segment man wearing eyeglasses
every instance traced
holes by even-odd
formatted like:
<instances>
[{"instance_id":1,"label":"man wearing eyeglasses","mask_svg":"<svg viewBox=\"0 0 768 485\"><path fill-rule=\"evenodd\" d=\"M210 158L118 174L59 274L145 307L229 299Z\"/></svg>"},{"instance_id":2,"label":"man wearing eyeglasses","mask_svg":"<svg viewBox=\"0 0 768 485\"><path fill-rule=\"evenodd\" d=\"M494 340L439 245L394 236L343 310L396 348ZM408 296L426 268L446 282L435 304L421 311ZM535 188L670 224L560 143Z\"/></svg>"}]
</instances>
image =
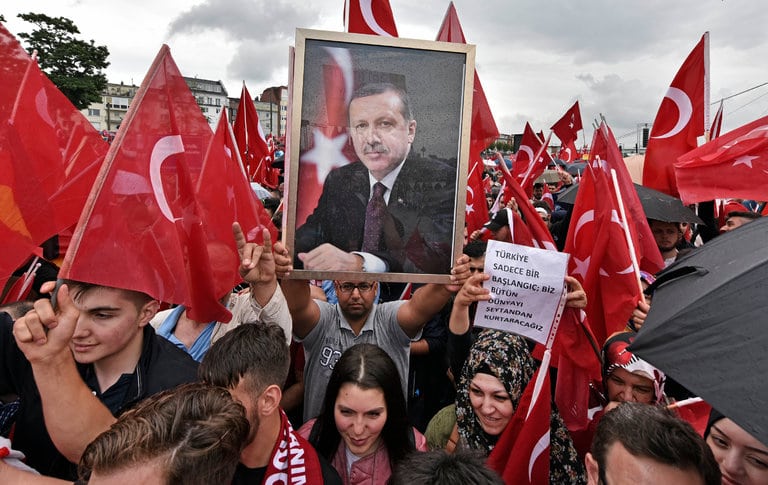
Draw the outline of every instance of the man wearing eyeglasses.
<instances>
[{"instance_id":1,"label":"man wearing eyeglasses","mask_svg":"<svg viewBox=\"0 0 768 485\"><path fill-rule=\"evenodd\" d=\"M335 305L311 298L309 284L306 280L283 279L281 284L293 321L293 332L295 339L303 343L305 356L304 382L305 386L304 421L317 416L320 412L324 395L332 369L341 355L347 348L360 343L372 343L384 349L395 363L400 375L404 397L408 380L409 353L411 341L419 339L422 328L448 301L453 292L457 291L470 274L468 256L463 255L451 271L451 285L427 284L416 290L409 301L401 300L377 304L375 300L379 282L350 281L334 281L338 301ZM285 247L277 242L274 247L276 274L282 277L292 270L292 262Z\"/></svg>"},{"instance_id":2,"label":"man wearing eyeglasses","mask_svg":"<svg viewBox=\"0 0 768 485\"><path fill-rule=\"evenodd\" d=\"M333 170L325 180L322 194L314 211L297 230L295 240L296 266L311 270L322 270L445 274L451 266L456 176L456 168L437 160L419 158L410 153L416 134L416 125L407 95L404 90L392 84L378 83L363 86L353 94L349 107L349 134L359 161Z\"/></svg>"}]
</instances>

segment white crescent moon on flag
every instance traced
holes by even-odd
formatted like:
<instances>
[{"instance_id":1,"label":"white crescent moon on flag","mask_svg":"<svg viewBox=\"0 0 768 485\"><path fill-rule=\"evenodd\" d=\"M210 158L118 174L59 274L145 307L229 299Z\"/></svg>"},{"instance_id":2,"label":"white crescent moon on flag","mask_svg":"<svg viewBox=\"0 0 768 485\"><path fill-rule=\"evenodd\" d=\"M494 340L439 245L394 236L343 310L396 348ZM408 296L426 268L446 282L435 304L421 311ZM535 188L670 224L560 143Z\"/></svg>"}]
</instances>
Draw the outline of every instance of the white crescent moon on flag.
<instances>
[{"instance_id":1,"label":"white crescent moon on flag","mask_svg":"<svg viewBox=\"0 0 768 485\"><path fill-rule=\"evenodd\" d=\"M180 135L172 135L161 138L153 148L150 159L150 180L153 192L161 212L170 222L174 222L174 216L167 202L162 184L161 169L163 162L170 156L175 154L184 152L184 147Z\"/></svg>"},{"instance_id":2,"label":"white crescent moon on flag","mask_svg":"<svg viewBox=\"0 0 768 485\"><path fill-rule=\"evenodd\" d=\"M569 162L572 160L572 154L570 148L565 148L564 151L565 152L568 154L568 158L564 161Z\"/></svg>"},{"instance_id":3,"label":"white crescent moon on flag","mask_svg":"<svg viewBox=\"0 0 768 485\"><path fill-rule=\"evenodd\" d=\"M372 11L372 0L360 0L360 6L363 17L368 26L377 34L381 36L392 37L392 35L384 30L378 23L375 18Z\"/></svg>"},{"instance_id":4,"label":"white crescent moon on flag","mask_svg":"<svg viewBox=\"0 0 768 485\"><path fill-rule=\"evenodd\" d=\"M594 210L589 210L582 214L579 218L575 227L574 236L574 243L575 243L579 233L581 229L586 223L594 221Z\"/></svg>"},{"instance_id":5,"label":"white crescent moon on flag","mask_svg":"<svg viewBox=\"0 0 768 485\"><path fill-rule=\"evenodd\" d=\"M471 186L469 185L468 184L466 188L472 198L474 198L474 192Z\"/></svg>"},{"instance_id":6,"label":"white crescent moon on flag","mask_svg":"<svg viewBox=\"0 0 768 485\"><path fill-rule=\"evenodd\" d=\"M52 120L50 114L48 110L48 106L47 93L42 87L35 96L35 104L38 115L51 127L55 127L56 123Z\"/></svg>"},{"instance_id":7,"label":"white crescent moon on flag","mask_svg":"<svg viewBox=\"0 0 768 485\"><path fill-rule=\"evenodd\" d=\"M345 104L348 105L351 99L353 88L353 84L354 78L351 55L347 48L325 47L327 51L341 71L344 79L345 97Z\"/></svg>"},{"instance_id":8,"label":"white crescent moon on flag","mask_svg":"<svg viewBox=\"0 0 768 485\"><path fill-rule=\"evenodd\" d=\"M669 138L679 133L688 123L692 115L692 105L691 101L685 92L677 88L670 87L665 96L675 103L679 112L679 116L676 125L671 130L664 134L651 137L658 139Z\"/></svg>"},{"instance_id":9,"label":"white crescent moon on flag","mask_svg":"<svg viewBox=\"0 0 768 485\"><path fill-rule=\"evenodd\" d=\"M519 151L521 151L527 154L529 159L533 164L535 156L535 155L532 149L532 148L527 145L522 145L519 147Z\"/></svg>"},{"instance_id":10,"label":"white crescent moon on flag","mask_svg":"<svg viewBox=\"0 0 768 485\"><path fill-rule=\"evenodd\" d=\"M537 460L543 453L549 449L550 443L550 430L547 430L540 438L535 445L529 458L528 471L529 483L532 479L532 470Z\"/></svg>"}]
</instances>

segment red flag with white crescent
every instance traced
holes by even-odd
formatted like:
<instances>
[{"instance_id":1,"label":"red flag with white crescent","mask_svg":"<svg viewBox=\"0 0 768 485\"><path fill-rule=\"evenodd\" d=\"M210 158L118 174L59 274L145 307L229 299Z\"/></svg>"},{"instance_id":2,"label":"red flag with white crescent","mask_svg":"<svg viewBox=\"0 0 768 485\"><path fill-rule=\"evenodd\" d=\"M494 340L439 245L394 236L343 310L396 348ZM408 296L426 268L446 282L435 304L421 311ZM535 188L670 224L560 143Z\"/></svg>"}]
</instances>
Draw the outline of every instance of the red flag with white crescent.
<instances>
[{"instance_id":1,"label":"red flag with white crescent","mask_svg":"<svg viewBox=\"0 0 768 485\"><path fill-rule=\"evenodd\" d=\"M222 245L209 240L205 232L203 213L195 197L195 185L201 172L205 153L213 135L194 97L172 58L168 46L163 45L133 101L96 179L61 268L60 277L102 285L143 292L161 301L186 305L191 318L196 321L228 321L232 316L219 302L221 288L227 286L214 282L217 275L210 262L238 264L237 254L219 255Z\"/></svg>"},{"instance_id":2,"label":"red flag with white crescent","mask_svg":"<svg viewBox=\"0 0 768 485\"><path fill-rule=\"evenodd\" d=\"M73 226L77 222L92 184L108 150L108 145L90 123L45 75L12 34L0 23L0 136L0 234L4 249L0 257L0 289L4 286L11 273L28 258L39 244Z\"/></svg>"},{"instance_id":3,"label":"red flag with white crescent","mask_svg":"<svg viewBox=\"0 0 768 485\"><path fill-rule=\"evenodd\" d=\"M641 296L633 268L614 191L604 170L588 165L582 178L573 211L564 250L571 255L568 274L580 280L589 301L586 311L591 329L597 342L603 342L612 334L623 329Z\"/></svg>"},{"instance_id":4,"label":"red flag with white crescent","mask_svg":"<svg viewBox=\"0 0 768 485\"><path fill-rule=\"evenodd\" d=\"M499 131L496 124L478 74L475 69L474 78L471 130L470 133L470 162L482 162L481 153L499 137ZM442 24L437 36L436 40L441 41L466 44L466 40L456 11L452 1L448 7Z\"/></svg>"},{"instance_id":5,"label":"red flag with white crescent","mask_svg":"<svg viewBox=\"0 0 768 485\"><path fill-rule=\"evenodd\" d=\"M761 200L767 199L768 173L768 115L720 136L705 144L679 157L674 167L678 181L681 197L685 203L690 203L721 198L735 198Z\"/></svg>"},{"instance_id":6,"label":"red flag with white crescent","mask_svg":"<svg viewBox=\"0 0 768 485\"><path fill-rule=\"evenodd\" d=\"M673 80L660 106L652 127L646 151L643 173L643 185L676 197L679 197L673 166L678 157L697 147L697 137L704 135L705 112L708 108L706 98L708 94L708 50L709 36L707 31L686 59Z\"/></svg>"},{"instance_id":7,"label":"red flag with white crescent","mask_svg":"<svg viewBox=\"0 0 768 485\"><path fill-rule=\"evenodd\" d=\"M392 37L398 37L398 34L392 11L388 0L345 0L345 11L344 22L347 32Z\"/></svg>"},{"instance_id":8,"label":"red flag with white crescent","mask_svg":"<svg viewBox=\"0 0 768 485\"><path fill-rule=\"evenodd\" d=\"M481 177L482 165L475 161L471 166L467 184L466 206L465 209L466 215L465 219L467 228L467 233L471 234L476 230L480 230L489 219L488 207Z\"/></svg>"},{"instance_id":9,"label":"red flag with white crescent","mask_svg":"<svg viewBox=\"0 0 768 485\"><path fill-rule=\"evenodd\" d=\"M634 239L638 262L641 269L649 273L654 274L664 268L664 262L649 226L643 209L631 178L612 131L604 121L595 132L589 159L594 165L602 168L610 178L610 169L616 170L618 183L626 210L630 231Z\"/></svg>"},{"instance_id":10,"label":"red flag with white crescent","mask_svg":"<svg viewBox=\"0 0 768 485\"><path fill-rule=\"evenodd\" d=\"M573 162L577 157L575 142L579 132L582 128L582 122L579 105L577 100L556 123L552 125L551 129L554 133L562 142L562 147L558 157L568 163Z\"/></svg>"},{"instance_id":11,"label":"red flag with white crescent","mask_svg":"<svg viewBox=\"0 0 768 485\"><path fill-rule=\"evenodd\" d=\"M347 113L348 105L351 99L354 80L351 55L346 48L336 47L326 47L325 51L327 55L323 62L323 89L325 105L323 110L319 110L318 118L310 121L312 139L307 150L302 153L300 158L299 185L302 189L297 195L296 216L296 227L300 227L314 210L322 192L324 181L330 171L356 160L356 156L349 142Z\"/></svg>"}]
</instances>

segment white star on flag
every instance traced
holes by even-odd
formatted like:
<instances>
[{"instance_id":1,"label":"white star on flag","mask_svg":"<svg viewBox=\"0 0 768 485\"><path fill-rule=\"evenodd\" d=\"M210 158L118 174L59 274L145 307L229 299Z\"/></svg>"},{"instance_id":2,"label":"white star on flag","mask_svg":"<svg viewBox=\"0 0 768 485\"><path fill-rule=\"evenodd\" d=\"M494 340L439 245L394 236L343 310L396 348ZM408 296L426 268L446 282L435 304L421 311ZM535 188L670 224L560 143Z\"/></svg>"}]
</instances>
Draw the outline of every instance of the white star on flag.
<instances>
[{"instance_id":1,"label":"white star on flag","mask_svg":"<svg viewBox=\"0 0 768 485\"><path fill-rule=\"evenodd\" d=\"M574 265L575 263L575 268L572 273L574 275L579 274L585 279L588 271L591 258L591 256L589 256L583 260L573 257Z\"/></svg>"},{"instance_id":2,"label":"white star on flag","mask_svg":"<svg viewBox=\"0 0 768 485\"><path fill-rule=\"evenodd\" d=\"M318 183L322 184L329 173L335 168L343 166L350 162L343 153L342 150L347 140L347 135L343 134L331 139L325 136L321 131L316 129L313 133L314 141L313 148L306 152L301 160L314 162L318 179Z\"/></svg>"},{"instance_id":3,"label":"white star on flag","mask_svg":"<svg viewBox=\"0 0 768 485\"><path fill-rule=\"evenodd\" d=\"M752 160L759 158L758 156L754 156L744 155L745 156L738 157L734 162L732 166L736 166L742 164L748 166L749 168L753 168L752 165Z\"/></svg>"},{"instance_id":4,"label":"white star on flag","mask_svg":"<svg viewBox=\"0 0 768 485\"><path fill-rule=\"evenodd\" d=\"M465 209L465 213L468 214L473 213L474 211L474 209L473 204L467 204Z\"/></svg>"}]
</instances>

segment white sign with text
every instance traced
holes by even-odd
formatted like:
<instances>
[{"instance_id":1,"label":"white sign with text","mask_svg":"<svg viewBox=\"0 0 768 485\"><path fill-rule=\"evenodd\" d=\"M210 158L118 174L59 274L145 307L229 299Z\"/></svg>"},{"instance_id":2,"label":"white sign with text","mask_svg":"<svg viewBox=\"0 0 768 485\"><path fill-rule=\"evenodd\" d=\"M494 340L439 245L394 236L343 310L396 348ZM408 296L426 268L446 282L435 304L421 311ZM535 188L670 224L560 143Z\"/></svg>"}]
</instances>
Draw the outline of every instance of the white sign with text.
<instances>
[{"instance_id":1,"label":"white sign with text","mask_svg":"<svg viewBox=\"0 0 768 485\"><path fill-rule=\"evenodd\" d=\"M491 293L491 300L479 302L474 322L478 326L503 330L527 337L542 344L546 344L561 298L569 255L555 251L538 249L494 240L490 240L487 247L484 272L490 276L490 280L484 282L484 287L489 288Z\"/></svg>"}]
</instances>

